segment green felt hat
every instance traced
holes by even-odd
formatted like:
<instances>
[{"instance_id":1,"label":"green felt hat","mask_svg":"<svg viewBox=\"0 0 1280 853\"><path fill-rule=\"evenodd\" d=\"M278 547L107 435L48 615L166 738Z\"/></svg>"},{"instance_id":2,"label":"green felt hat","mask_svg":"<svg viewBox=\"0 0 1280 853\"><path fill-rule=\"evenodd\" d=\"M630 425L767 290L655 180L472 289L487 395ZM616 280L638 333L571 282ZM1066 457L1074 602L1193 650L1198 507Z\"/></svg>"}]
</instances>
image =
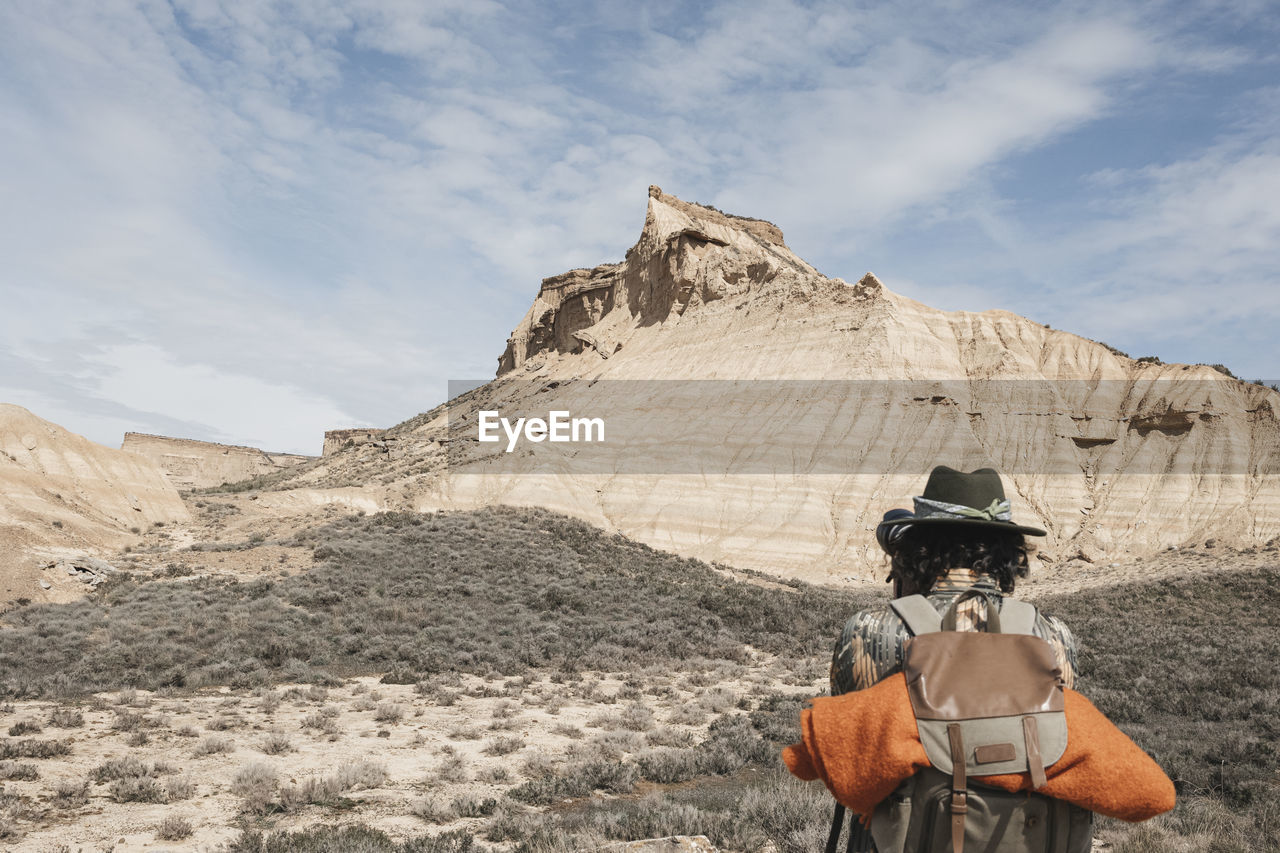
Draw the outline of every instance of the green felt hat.
<instances>
[{"instance_id":1,"label":"green felt hat","mask_svg":"<svg viewBox=\"0 0 1280 853\"><path fill-rule=\"evenodd\" d=\"M878 534L887 534L894 528L903 525L949 525L967 528L983 527L991 529L1015 532L1031 536L1046 536L1046 530L1016 524L1012 521L1010 502L1006 499L1000 475L992 468L984 468L966 473L944 466L937 466L932 470L922 495L914 498L915 511L909 515L899 511L894 518L887 517L879 526Z\"/></svg>"}]
</instances>

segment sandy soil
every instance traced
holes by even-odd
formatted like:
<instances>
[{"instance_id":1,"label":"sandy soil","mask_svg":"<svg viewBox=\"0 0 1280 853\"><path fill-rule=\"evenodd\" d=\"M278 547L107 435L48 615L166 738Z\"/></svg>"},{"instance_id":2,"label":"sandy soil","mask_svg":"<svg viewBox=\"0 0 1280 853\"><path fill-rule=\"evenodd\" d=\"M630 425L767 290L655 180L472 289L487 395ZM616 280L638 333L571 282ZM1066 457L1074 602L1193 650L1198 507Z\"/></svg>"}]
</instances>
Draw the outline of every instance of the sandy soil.
<instances>
[{"instance_id":1,"label":"sandy soil","mask_svg":"<svg viewBox=\"0 0 1280 853\"><path fill-rule=\"evenodd\" d=\"M20 797L27 814L16 822L20 837L7 839L15 851L211 851L245 828L294 828L321 823L366 823L399 838L486 822L484 817L453 819L449 812L457 801L496 799L546 765L558 766L579 756L626 756L661 741L702 738L710 721L722 713L747 713L747 697L781 689L804 695L816 695L822 684L787 685L765 665L710 686L682 676L645 678L645 691L670 692L659 701L629 683L597 673L559 684L548 676L487 680L467 675L418 693L413 685L386 685L371 677L354 679L329 690L296 684L257 694L222 689L178 696L135 691L100 695L79 706L40 701L14 702L0 718L5 726L35 720L44 730L21 736L41 740L70 739L70 755L15 761L36 766L38 779L4 781L4 794ZM332 775L363 762L385 770L385 782L348 789L333 805L304 805L295 810L256 816L236 790L235 777L249 765L270 766L284 787ZM157 767L150 775L163 788L175 780L178 794L165 803L118 802L110 781L90 781L96 768L126 757ZM161 841L157 831L166 818L180 818L191 824L192 835L182 840ZM84 717L82 727L63 729L48 724L59 709L77 711ZM642 704L654 714L649 725L623 725L624 711ZM83 804L58 798L58 788L89 783ZM270 739L288 745L283 752L268 754Z\"/></svg>"},{"instance_id":2,"label":"sandy soil","mask_svg":"<svg viewBox=\"0 0 1280 853\"><path fill-rule=\"evenodd\" d=\"M172 563L198 574L216 574L250 578L270 573L295 573L311 566L310 549L287 545L296 532L337 519L352 511L340 504L298 506L261 501L252 493L186 497L192 522L155 527L142 533L139 544L109 558L123 570L163 571ZM1078 559L1050 562L1033 559L1031 577L1019 583L1019 596L1030 599L1104 586L1205 572L1252 568L1275 563L1280 556L1280 537L1263 546L1243 549L1224 546L1206 546L1169 550L1142 559L1100 557L1092 562ZM787 589L755 574L737 572L731 567L719 566L725 575L770 588ZM851 586L889 589L885 584L872 580L847 582Z\"/></svg>"},{"instance_id":3,"label":"sandy soil","mask_svg":"<svg viewBox=\"0 0 1280 853\"><path fill-rule=\"evenodd\" d=\"M11 849L36 853L162 850L213 851L243 828L294 828L321 823L367 823L399 838L485 822L485 817L453 818L454 806L496 799L537 772L537 768L591 755L626 756L668 739L698 740L719 713L744 713L752 698L780 689L808 696L825 688L825 674L803 685L766 660L712 682L669 673L644 674L624 683L619 675L595 674L562 683L545 674L491 681L468 675L425 687L380 684L375 677L353 679L329 690L294 684L256 693L226 689L167 695L139 691L100 695L77 705L28 700L0 707L4 729L29 720L43 729L15 737L71 741L69 756L15 760L16 765L34 765L37 778L5 778L2 796L18 813ZM229 575L243 578L304 571L312 564L310 549L289 545L294 532L350 512L347 507L266 507L249 495L189 496L190 523L155 525L110 559L119 569L172 576ZM1029 599L1129 581L1251 567L1276 562L1277 546L1241 550L1212 547L1171 551L1141 561L1040 563L1018 594ZM283 786L300 785L358 767L363 761L385 771L385 781L352 787L328 803L257 815L235 789L236 776L254 763L269 766ZM90 781L95 769L129 756L146 764L168 803L119 802L110 780ZM621 711L637 703L652 711L654 727L632 730L621 721ZM175 817L191 824L191 836L175 840L158 838L160 824ZM56 710L80 712L84 725L63 729L49 723ZM65 596L84 594L86 585L64 578ZM57 794L88 782L82 801ZM773 582L743 574L742 579L773 587ZM284 751L269 754L271 739Z\"/></svg>"}]
</instances>

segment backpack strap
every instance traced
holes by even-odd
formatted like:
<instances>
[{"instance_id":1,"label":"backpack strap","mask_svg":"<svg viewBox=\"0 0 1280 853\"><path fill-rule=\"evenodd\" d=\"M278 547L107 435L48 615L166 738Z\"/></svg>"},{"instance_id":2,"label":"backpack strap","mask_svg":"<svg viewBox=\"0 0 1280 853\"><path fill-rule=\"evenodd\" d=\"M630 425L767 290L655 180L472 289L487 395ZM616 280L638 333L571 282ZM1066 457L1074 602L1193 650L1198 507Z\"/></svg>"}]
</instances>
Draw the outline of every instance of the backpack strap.
<instances>
[{"instance_id":1,"label":"backpack strap","mask_svg":"<svg viewBox=\"0 0 1280 853\"><path fill-rule=\"evenodd\" d=\"M967 783L966 752L960 723L950 723L947 727L951 756L953 765L950 804L952 849L953 853L963 853L967 808Z\"/></svg>"},{"instance_id":2,"label":"backpack strap","mask_svg":"<svg viewBox=\"0 0 1280 853\"><path fill-rule=\"evenodd\" d=\"M1038 612L1034 605L1023 601L1005 598L1002 603L1000 614L1002 633L1011 634L1033 635Z\"/></svg>"},{"instance_id":3,"label":"backpack strap","mask_svg":"<svg viewBox=\"0 0 1280 853\"><path fill-rule=\"evenodd\" d=\"M890 607L907 627L913 636L929 633L934 633L941 630L942 618L925 596L917 594L896 599L890 602Z\"/></svg>"},{"instance_id":4,"label":"backpack strap","mask_svg":"<svg viewBox=\"0 0 1280 853\"><path fill-rule=\"evenodd\" d=\"M985 609L986 619L986 632L997 634L1003 633L1000 612L992 596L978 589L969 589L956 598L950 605L942 616L941 623L941 631L957 631L959 604L971 599L981 600Z\"/></svg>"},{"instance_id":5,"label":"backpack strap","mask_svg":"<svg viewBox=\"0 0 1280 853\"><path fill-rule=\"evenodd\" d=\"M837 802L835 807L828 839L825 849L825 853L838 853L838 844L840 836L842 832L845 816L845 808L843 804Z\"/></svg>"}]
</instances>

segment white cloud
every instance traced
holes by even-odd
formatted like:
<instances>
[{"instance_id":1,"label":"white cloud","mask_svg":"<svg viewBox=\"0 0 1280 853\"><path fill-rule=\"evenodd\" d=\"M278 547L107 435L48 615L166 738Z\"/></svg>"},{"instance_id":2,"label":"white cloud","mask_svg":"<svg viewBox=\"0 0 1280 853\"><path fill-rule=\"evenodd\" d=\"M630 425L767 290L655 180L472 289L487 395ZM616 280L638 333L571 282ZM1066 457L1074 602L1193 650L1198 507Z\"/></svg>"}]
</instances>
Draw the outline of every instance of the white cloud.
<instances>
[{"instance_id":1,"label":"white cloud","mask_svg":"<svg viewBox=\"0 0 1280 853\"><path fill-rule=\"evenodd\" d=\"M159 412L196 423L215 424L223 437L248 436L251 444L268 449L301 450L315 454L324 430L340 425L361 425L360 419L346 412L331 401L296 387L263 380L252 375L232 374L205 364L181 364L158 347L142 344L105 346L97 362L102 375L94 384L99 395L141 412ZM262 417L261 412L288 411L288 423ZM309 431L313 437L309 447L299 447L298 436Z\"/></svg>"},{"instance_id":2,"label":"white cloud","mask_svg":"<svg viewBox=\"0 0 1280 853\"><path fill-rule=\"evenodd\" d=\"M1280 195L1280 143L1251 133L1229 138L1199 156L1108 176L1113 191L1109 215L1073 234L1073 244L1090 254L1095 269L1084 285L1099 299L1106 299L1108 310L1091 318L1078 308L1070 312L1076 320L1115 338L1124 335L1180 348L1177 357L1228 361L1238 373L1269 378L1277 372L1270 331L1280 324L1280 291L1274 280L1280 265L1280 214L1274 202Z\"/></svg>"},{"instance_id":3,"label":"white cloud","mask_svg":"<svg viewBox=\"0 0 1280 853\"><path fill-rule=\"evenodd\" d=\"M849 69L820 89L787 93L770 106L773 117L762 135L769 141L745 176L717 196L728 209L767 208L789 229L834 236L871 233L895 223L900 216L919 207L944 201L951 193L972 186L986 168L1010 155L1095 119L1109 107L1109 87L1117 77L1147 67L1155 56L1147 37L1124 23L1064 24L1006 56L958 57L952 62L909 43L890 44L871 51L865 63Z\"/></svg>"},{"instance_id":4,"label":"white cloud","mask_svg":"<svg viewBox=\"0 0 1280 853\"><path fill-rule=\"evenodd\" d=\"M796 249L842 259L923 224L982 218L990 235L1002 232L1003 203L987 178L1013 156L1104 119L1142 82L1181 59L1201 69L1237 67L1247 51L1208 40L1172 38L1151 23L1104 8L1063 12L938 3L918 10L765 0L715 4L605 4L581 14L550 5L378 0L315 3L120 2L16 3L0 8L0 252L6 259L0 320L7 388L114 426L134 418L240 442L293 435L286 448L312 441L323 417L361 418L385 425L441 401L445 378L491 374L495 357L544 276L619 258L640 229L647 184L783 224ZM1148 170L1120 169L1094 192L1114 202L1129 236L1105 245L1133 269L1194 268L1161 244L1182 240L1182 257L1213 249L1256 287L1266 241L1274 241L1274 214L1257 206L1271 165L1267 151L1246 148ZM1044 251L1026 267L1066 251L1015 221L1001 239ZM190 397L165 393L152 374L191 390ZM228 404L235 393L261 404L258 412Z\"/></svg>"}]
</instances>

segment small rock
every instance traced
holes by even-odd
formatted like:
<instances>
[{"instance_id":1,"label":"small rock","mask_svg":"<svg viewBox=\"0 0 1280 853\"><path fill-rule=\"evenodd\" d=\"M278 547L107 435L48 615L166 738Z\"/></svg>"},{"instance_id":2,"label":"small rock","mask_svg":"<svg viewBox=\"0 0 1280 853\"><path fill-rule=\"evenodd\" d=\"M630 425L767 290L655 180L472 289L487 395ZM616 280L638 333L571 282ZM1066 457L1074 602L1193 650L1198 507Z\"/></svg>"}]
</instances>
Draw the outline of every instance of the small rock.
<instances>
[{"instance_id":1,"label":"small rock","mask_svg":"<svg viewBox=\"0 0 1280 853\"><path fill-rule=\"evenodd\" d=\"M48 590L52 588L52 585L49 581L41 579L39 582L40 585L43 589Z\"/></svg>"},{"instance_id":2,"label":"small rock","mask_svg":"<svg viewBox=\"0 0 1280 853\"><path fill-rule=\"evenodd\" d=\"M112 573L118 571L113 565L103 560L92 557L84 557L77 561L77 565L99 574Z\"/></svg>"},{"instance_id":3,"label":"small rock","mask_svg":"<svg viewBox=\"0 0 1280 853\"><path fill-rule=\"evenodd\" d=\"M1103 558L1103 552L1096 548L1090 545L1081 545L1078 550L1076 558L1088 563L1097 563Z\"/></svg>"}]
</instances>

